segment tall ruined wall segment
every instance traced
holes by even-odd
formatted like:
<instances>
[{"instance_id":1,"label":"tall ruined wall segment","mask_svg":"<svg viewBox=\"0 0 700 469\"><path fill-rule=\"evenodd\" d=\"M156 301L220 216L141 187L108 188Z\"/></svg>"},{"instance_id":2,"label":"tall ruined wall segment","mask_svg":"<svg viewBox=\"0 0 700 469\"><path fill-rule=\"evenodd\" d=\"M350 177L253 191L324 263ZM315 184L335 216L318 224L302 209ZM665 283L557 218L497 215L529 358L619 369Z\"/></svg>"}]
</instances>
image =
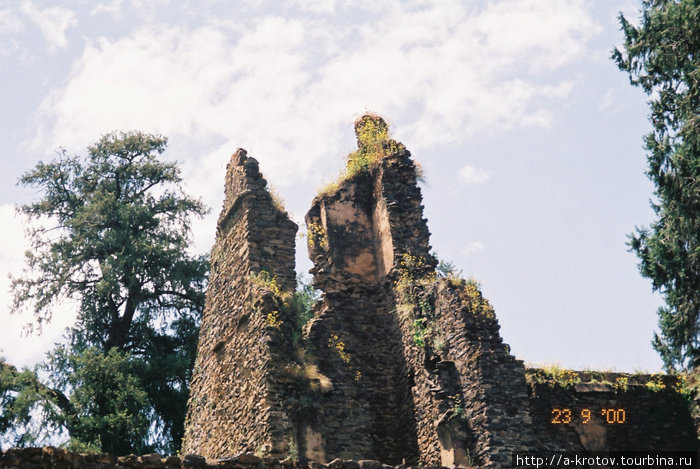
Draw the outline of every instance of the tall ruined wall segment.
<instances>
[{"instance_id":1,"label":"tall ruined wall segment","mask_svg":"<svg viewBox=\"0 0 700 469\"><path fill-rule=\"evenodd\" d=\"M313 263L314 284L324 295L308 328L308 340L315 354L320 371L333 382L333 391L325 397L313 430L325 459L341 458L373 458L392 464L416 464L419 459L410 376L401 345L401 330L396 310L391 273L404 252L414 252L431 259L426 220L422 217L421 194L415 183L415 167L403 145L387 140L375 142L375 150L381 155L374 164L339 183L337 190L317 197L306 217L309 234L309 253ZM362 119L356 131L361 134Z\"/></svg>"},{"instance_id":2,"label":"tall ruined wall segment","mask_svg":"<svg viewBox=\"0 0 700 469\"><path fill-rule=\"evenodd\" d=\"M358 151L350 155L349 169L362 157L369 161L365 168L339 182L337 190L316 197L306 218L315 285L325 293L307 333L316 352L320 370L333 381L333 390L323 404L314 431L326 458L372 457L389 464L468 465L477 462L483 465L507 465L512 451L525 448L532 439L529 429L529 412L523 365L510 356L498 333L498 326L491 309L488 317L473 302L481 293L464 285L453 289L447 281L437 282L435 271L436 259L430 254L429 235L414 163L404 146L388 138L385 122L378 117L365 116L356 123Z\"/></svg>"},{"instance_id":3,"label":"tall ruined wall segment","mask_svg":"<svg viewBox=\"0 0 700 469\"><path fill-rule=\"evenodd\" d=\"M247 451L285 456L293 439L293 430L286 406L289 392L277 380L279 369L291 352L290 329L294 319L285 317L277 296L270 291L271 282L256 282L254 278L273 279L280 291L291 291L295 288L294 243L297 227L274 202L259 171L258 162L240 148L233 155L227 167L224 205L218 221L216 241L211 254L211 272L199 338L197 357L193 374L182 452L212 457Z\"/></svg>"}]
</instances>

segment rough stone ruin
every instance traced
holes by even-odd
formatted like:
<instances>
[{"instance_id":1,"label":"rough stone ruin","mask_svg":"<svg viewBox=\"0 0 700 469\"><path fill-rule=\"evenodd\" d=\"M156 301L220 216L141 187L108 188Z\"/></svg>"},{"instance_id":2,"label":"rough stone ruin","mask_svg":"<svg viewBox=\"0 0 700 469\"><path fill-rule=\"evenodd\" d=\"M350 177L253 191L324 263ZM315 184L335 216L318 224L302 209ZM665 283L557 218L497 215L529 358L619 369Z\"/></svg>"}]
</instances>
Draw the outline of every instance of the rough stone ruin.
<instances>
[{"instance_id":1,"label":"rough stone ruin","mask_svg":"<svg viewBox=\"0 0 700 469\"><path fill-rule=\"evenodd\" d=\"M323 293L307 323L295 305L294 245L297 227L268 191L257 161L240 148L233 155L226 172L226 194L211 258L211 278L202 322L182 452L214 458L246 453L281 459L289 457L327 463L333 460L375 460L391 465L509 467L514 451L554 449L634 449L652 441L655 449L687 449L696 442L692 421L672 383L655 392L627 380L623 390L617 375L602 383L573 378L567 387L527 378L525 368L501 339L495 312L474 283L450 276L437 278L414 161L406 147L389 138L386 123L377 116L364 116L355 123L359 149L348 157L348 174L316 196L306 217L308 249L312 262L313 285ZM595 421L552 423L553 408L577 408L584 405L596 411ZM604 421L598 412L624 407L626 424ZM655 409L672 409L662 419Z\"/></svg>"}]
</instances>

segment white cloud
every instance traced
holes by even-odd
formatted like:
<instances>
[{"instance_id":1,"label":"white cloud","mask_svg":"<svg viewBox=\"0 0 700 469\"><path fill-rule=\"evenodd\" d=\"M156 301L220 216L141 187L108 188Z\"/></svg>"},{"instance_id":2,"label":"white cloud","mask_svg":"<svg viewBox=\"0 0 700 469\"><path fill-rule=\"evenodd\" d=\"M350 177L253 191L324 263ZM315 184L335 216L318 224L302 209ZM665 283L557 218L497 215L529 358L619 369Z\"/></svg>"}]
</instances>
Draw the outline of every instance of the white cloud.
<instances>
[{"instance_id":1,"label":"white cloud","mask_svg":"<svg viewBox=\"0 0 700 469\"><path fill-rule=\"evenodd\" d=\"M336 7L337 0L289 0L288 4L309 12L316 13L331 13L335 11Z\"/></svg>"},{"instance_id":2,"label":"white cloud","mask_svg":"<svg viewBox=\"0 0 700 469\"><path fill-rule=\"evenodd\" d=\"M0 322L2 326L0 330L0 355L7 359L11 364L18 366L29 366L41 359L46 351L50 349L55 342L59 341L65 329L75 321L75 309L67 302L56 308L51 322L44 325L42 335L24 336L24 326L33 320L31 313L17 314L10 314L12 299L10 288L10 281L8 275L20 276L23 269L24 259L24 252L27 247L24 238L24 220L16 215L13 205L0 205L0 224L3 228L0 232Z\"/></svg>"},{"instance_id":3,"label":"white cloud","mask_svg":"<svg viewBox=\"0 0 700 469\"><path fill-rule=\"evenodd\" d=\"M65 34L67 30L77 24L77 19L75 14L71 10L60 7L50 7L43 9L39 9L29 0L23 0L20 9L27 19L36 25L49 43L49 49L54 50L58 47L64 47L68 44Z\"/></svg>"},{"instance_id":4,"label":"white cloud","mask_svg":"<svg viewBox=\"0 0 700 469\"><path fill-rule=\"evenodd\" d=\"M280 185L336 167L337 155L352 150L351 120L366 109L387 116L397 139L410 134L409 148L416 150L440 142L462 140L477 132L498 132L518 126L547 127L556 113L556 102L567 97L572 88L572 79L552 78L552 70L580 56L597 28L581 0L544 1L506 0L490 2L480 10L458 0L401 1L387 0L356 4L351 23L340 13L346 3L333 2L336 13L319 19L267 16L250 19L243 28L237 18L220 16L215 23L195 28L160 25L141 26L128 36L114 40L100 39L89 42L64 86L55 89L44 99L37 115L40 125L36 143L48 151L62 145L78 151L110 130L139 128L202 143L188 165L199 174L199 187L206 195L220 186L220 173L204 172L202 168L222 168L233 150L240 145L259 158L267 176Z\"/></svg>"},{"instance_id":5,"label":"white cloud","mask_svg":"<svg viewBox=\"0 0 700 469\"><path fill-rule=\"evenodd\" d=\"M20 32L24 26L20 18L9 8L4 9L0 10L0 33L5 34L14 34Z\"/></svg>"},{"instance_id":6,"label":"white cloud","mask_svg":"<svg viewBox=\"0 0 700 469\"><path fill-rule=\"evenodd\" d=\"M474 253L484 251L485 247L484 244L479 241L471 241L473 242L469 242L463 249L462 252L464 256L468 256Z\"/></svg>"},{"instance_id":7,"label":"white cloud","mask_svg":"<svg viewBox=\"0 0 700 469\"><path fill-rule=\"evenodd\" d=\"M112 18L116 18L120 19L123 14L124 4L124 0L111 0L98 3L90 12L91 17L92 16L100 14L105 14L111 16Z\"/></svg>"},{"instance_id":8,"label":"white cloud","mask_svg":"<svg viewBox=\"0 0 700 469\"><path fill-rule=\"evenodd\" d=\"M498 56L508 60L516 56L527 57L531 71L542 69L553 69L583 54L587 39L600 30L589 14L589 6L581 0L552 0L545 2L538 0L503 0L498 2L490 2L483 14L479 16L475 22L477 30L481 33L487 49Z\"/></svg>"},{"instance_id":9,"label":"white cloud","mask_svg":"<svg viewBox=\"0 0 700 469\"><path fill-rule=\"evenodd\" d=\"M486 183L490 178L490 173L485 170L478 169L472 166L466 165L461 168L458 172L458 178L463 184L472 185L478 185Z\"/></svg>"}]
</instances>

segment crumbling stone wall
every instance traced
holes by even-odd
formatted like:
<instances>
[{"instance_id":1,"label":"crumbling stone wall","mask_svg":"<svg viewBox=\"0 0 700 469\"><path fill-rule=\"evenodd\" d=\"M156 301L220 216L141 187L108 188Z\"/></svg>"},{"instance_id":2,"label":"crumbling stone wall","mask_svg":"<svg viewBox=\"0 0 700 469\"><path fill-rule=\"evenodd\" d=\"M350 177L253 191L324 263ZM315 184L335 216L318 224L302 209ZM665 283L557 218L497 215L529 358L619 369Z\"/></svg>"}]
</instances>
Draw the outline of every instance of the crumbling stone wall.
<instances>
[{"instance_id":1,"label":"crumbling stone wall","mask_svg":"<svg viewBox=\"0 0 700 469\"><path fill-rule=\"evenodd\" d=\"M612 451L619 450L640 451L699 450L698 441L692 418L678 378L666 375L632 374L594 371L580 372L567 370L561 371L559 377L553 378L539 369L528 369L528 392L530 399L530 410L533 421L532 426L538 436L534 448L549 451Z\"/></svg>"},{"instance_id":2,"label":"crumbling stone wall","mask_svg":"<svg viewBox=\"0 0 700 469\"><path fill-rule=\"evenodd\" d=\"M256 161L238 149L227 168L225 200L212 253L212 268L191 391L183 452L220 458L248 451L276 457L293 456L339 467L339 460L375 460L394 465L509 467L513 451L636 448L631 441L671 448L671 441L695 442L688 434L689 411L675 396L632 388L628 394L582 386L562 391L536 383L528 387L522 362L515 359L501 339L494 311L475 283L454 277L437 278L414 162L403 145L389 138L386 123L376 116L363 116L356 124L358 151L350 155L348 174L314 199L305 220L314 286L323 293L304 329L287 302L295 285L294 240L297 227L268 194ZM646 428L641 419L624 428L631 433L595 427L553 427L542 422L552 405L560 405L565 398L577 405L629 405L636 415L649 415L651 407L679 416Z\"/></svg>"},{"instance_id":3,"label":"crumbling stone wall","mask_svg":"<svg viewBox=\"0 0 700 469\"><path fill-rule=\"evenodd\" d=\"M272 280L280 291L293 291L295 287L294 244L297 227L273 200L259 171L258 162L240 148L232 157L227 169L224 206L218 221L216 241L211 253L211 271L199 339L197 357L193 374L183 447L183 452L212 457L247 451L256 451L277 456L286 455L293 438L293 426L286 406L290 391L277 380L282 366L293 350L290 339L293 318L287 317L270 285L255 281L250 275L266 272L266 278Z\"/></svg>"},{"instance_id":4,"label":"crumbling stone wall","mask_svg":"<svg viewBox=\"0 0 700 469\"><path fill-rule=\"evenodd\" d=\"M306 219L309 230L309 253L313 263L314 285L325 293L308 328L308 338L321 372L333 382L333 391L324 398L312 431L321 438L324 458L376 458L390 464L416 464L418 455L411 384L401 346L401 333L395 310L392 278L388 276L398 255L412 242L420 252L428 252L428 233L421 213L413 214L413 219L424 224L420 229L412 230L410 211L406 210L401 218L395 212L404 209L407 203L420 208L420 193L417 187L417 206L414 197L406 197L399 208L386 199L382 182L387 174L410 161L405 150L382 159L380 165L341 182L335 192L315 198ZM394 227L402 221L406 236L396 236ZM412 175L416 172L411 166L409 170Z\"/></svg>"},{"instance_id":5,"label":"crumbling stone wall","mask_svg":"<svg viewBox=\"0 0 700 469\"><path fill-rule=\"evenodd\" d=\"M385 462L433 465L508 464L511 451L524 448L524 443L532 440L528 427L529 413L523 367L510 356L500 338L495 317L477 320L470 295L461 295L444 281L436 282L434 257L430 254L429 233L423 211L421 192L416 180L416 168L404 146L387 138L375 144L382 157L365 171L341 181L336 191L316 197L306 219L309 230L309 252L313 263L314 285L326 293L309 328L309 338L318 353L320 368L333 381L333 392L324 404L314 433L321 437L326 457L376 457ZM366 116L357 122L358 145L361 152L363 125L385 128L382 119ZM417 341L416 334L428 331L441 334L440 352L424 338ZM334 336L342 340L348 360L344 365L333 351ZM358 403L359 412L348 413L348 402Z\"/></svg>"},{"instance_id":6,"label":"crumbling stone wall","mask_svg":"<svg viewBox=\"0 0 700 469\"><path fill-rule=\"evenodd\" d=\"M414 377L414 402L422 404L417 417L421 462L427 465L461 466L477 464L483 466L509 466L512 452L534 447L535 439L530 427L529 403L522 362L514 359L498 333L499 329L493 310L474 284L457 278L443 278L424 287L417 294L416 303L420 306L403 310L402 319L405 352L409 359Z\"/></svg>"}]
</instances>

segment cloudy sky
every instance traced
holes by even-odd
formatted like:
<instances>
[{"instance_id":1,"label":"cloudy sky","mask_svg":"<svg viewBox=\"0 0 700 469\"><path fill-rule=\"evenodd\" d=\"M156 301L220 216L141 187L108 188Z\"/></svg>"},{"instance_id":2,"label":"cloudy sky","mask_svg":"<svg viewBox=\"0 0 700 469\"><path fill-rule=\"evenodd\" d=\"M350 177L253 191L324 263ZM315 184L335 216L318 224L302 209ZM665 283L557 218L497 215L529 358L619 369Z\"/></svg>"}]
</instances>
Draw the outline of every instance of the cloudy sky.
<instances>
[{"instance_id":1,"label":"cloudy sky","mask_svg":"<svg viewBox=\"0 0 700 469\"><path fill-rule=\"evenodd\" d=\"M11 363L27 366L37 362L75 316L70 304L58 305L54 320L41 337L21 338L22 327L32 316L11 314L8 274L22 271L23 225L12 207L39 196L34 190L16 186L17 178L41 160L51 160L60 146L77 155L107 131L137 129L169 136L167 159L181 162L187 192L211 206L212 215L195 223L193 251L209 251L222 198L225 166L233 151L241 146L260 161L263 173L285 200L292 216L300 223L317 188L337 174L354 145L352 122L366 111L378 113L389 121L393 137L405 144L425 169L424 200L435 252L480 281L498 316L504 338L518 358L535 363L559 363L566 367L658 370L661 363L650 344L660 301L637 271L637 260L625 247L627 233L653 220L649 204L653 188L646 178L642 137L648 128L645 98L609 60L611 49L622 41L616 18L619 11L636 19L640 2L628 0L328 0L148 1L142 0L76 1L5 0L0 3L0 143L3 151L0 187L0 350ZM311 267L303 245L298 246L298 271Z\"/></svg>"}]
</instances>

